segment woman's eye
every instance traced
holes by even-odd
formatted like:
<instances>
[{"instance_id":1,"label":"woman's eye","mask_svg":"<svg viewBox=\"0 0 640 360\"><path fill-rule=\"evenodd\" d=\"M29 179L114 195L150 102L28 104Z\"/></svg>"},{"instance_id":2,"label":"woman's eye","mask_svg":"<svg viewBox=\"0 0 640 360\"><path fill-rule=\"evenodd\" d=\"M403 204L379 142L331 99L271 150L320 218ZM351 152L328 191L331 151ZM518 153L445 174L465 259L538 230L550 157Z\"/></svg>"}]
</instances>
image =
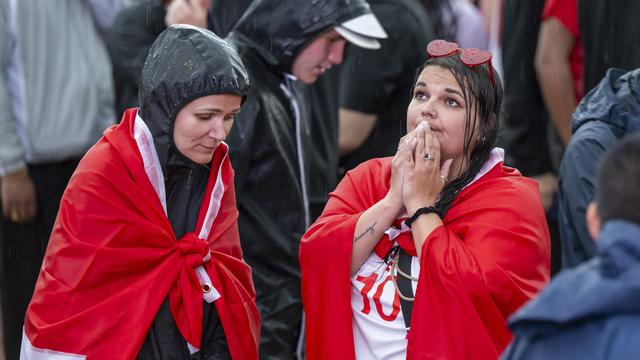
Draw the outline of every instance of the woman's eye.
<instances>
[{"instance_id":1,"label":"woman's eye","mask_svg":"<svg viewBox=\"0 0 640 360\"><path fill-rule=\"evenodd\" d=\"M414 94L414 98L419 100L424 99L426 98L426 94L422 91L416 91Z\"/></svg>"},{"instance_id":2,"label":"woman's eye","mask_svg":"<svg viewBox=\"0 0 640 360\"><path fill-rule=\"evenodd\" d=\"M225 117L224 120L225 121L230 121L234 120L235 116L236 115L229 115Z\"/></svg>"},{"instance_id":3,"label":"woman's eye","mask_svg":"<svg viewBox=\"0 0 640 360\"><path fill-rule=\"evenodd\" d=\"M445 101L448 106L453 107L458 107L460 106L457 100L450 98L449 98Z\"/></svg>"},{"instance_id":4,"label":"woman's eye","mask_svg":"<svg viewBox=\"0 0 640 360\"><path fill-rule=\"evenodd\" d=\"M197 118L204 121L208 120L213 116L210 114L204 115L204 114L202 115L197 115Z\"/></svg>"}]
</instances>

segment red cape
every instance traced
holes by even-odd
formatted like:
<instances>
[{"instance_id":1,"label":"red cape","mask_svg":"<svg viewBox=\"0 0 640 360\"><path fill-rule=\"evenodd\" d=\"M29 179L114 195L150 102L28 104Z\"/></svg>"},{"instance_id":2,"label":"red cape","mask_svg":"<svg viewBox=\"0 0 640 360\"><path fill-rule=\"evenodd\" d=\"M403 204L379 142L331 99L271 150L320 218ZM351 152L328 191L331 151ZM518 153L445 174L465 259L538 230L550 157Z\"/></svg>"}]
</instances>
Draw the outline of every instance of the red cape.
<instances>
[{"instance_id":1,"label":"red cape","mask_svg":"<svg viewBox=\"0 0 640 360\"><path fill-rule=\"evenodd\" d=\"M421 266L408 338L407 359L496 359L512 338L505 319L539 291L549 281L550 239L537 184L499 163L490 171L459 194L443 220L444 225L433 231L425 241L420 262ZM347 174L332 194L322 215L308 230L301 241L300 254L303 302L306 316L307 359L355 359L352 327L351 288L349 273L355 226L361 214L385 196L388 190L391 171L391 158L369 160Z\"/></svg>"},{"instance_id":2,"label":"red cape","mask_svg":"<svg viewBox=\"0 0 640 360\"><path fill-rule=\"evenodd\" d=\"M215 301L232 357L236 359L257 359L260 322L250 268L243 260L238 234L233 174L225 143L215 151L208 183L195 232L187 234L180 242L176 239L161 202L146 173L140 151L133 136L136 109L125 112L122 123L105 131L104 136L84 157L64 193L35 291L26 315L25 332L32 346L40 350L86 355L90 359L135 358L164 299L169 296L172 313L182 334L192 344L200 346L203 292L194 272L194 266L203 265L214 287L222 296ZM196 236L202 228L214 185L219 175L225 190L206 242ZM202 264L202 258L210 249L211 260Z\"/></svg>"}]
</instances>

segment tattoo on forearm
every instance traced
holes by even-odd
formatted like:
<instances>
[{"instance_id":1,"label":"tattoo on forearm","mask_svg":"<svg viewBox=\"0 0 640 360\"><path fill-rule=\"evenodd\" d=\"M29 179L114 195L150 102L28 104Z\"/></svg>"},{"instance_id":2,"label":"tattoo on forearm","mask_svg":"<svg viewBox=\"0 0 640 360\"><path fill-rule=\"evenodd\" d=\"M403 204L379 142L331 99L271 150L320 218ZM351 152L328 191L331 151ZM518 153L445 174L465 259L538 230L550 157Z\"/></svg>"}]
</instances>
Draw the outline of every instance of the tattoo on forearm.
<instances>
[{"instance_id":1,"label":"tattoo on forearm","mask_svg":"<svg viewBox=\"0 0 640 360\"><path fill-rule=\"evenodd\" d=\"M354 238L354 243L356 242L368 233L371 235L372 235L375 233L375 229L374 228L377 223L378 222L374 222L373 224L362 233Z\"/></svg>"}]
</instances>

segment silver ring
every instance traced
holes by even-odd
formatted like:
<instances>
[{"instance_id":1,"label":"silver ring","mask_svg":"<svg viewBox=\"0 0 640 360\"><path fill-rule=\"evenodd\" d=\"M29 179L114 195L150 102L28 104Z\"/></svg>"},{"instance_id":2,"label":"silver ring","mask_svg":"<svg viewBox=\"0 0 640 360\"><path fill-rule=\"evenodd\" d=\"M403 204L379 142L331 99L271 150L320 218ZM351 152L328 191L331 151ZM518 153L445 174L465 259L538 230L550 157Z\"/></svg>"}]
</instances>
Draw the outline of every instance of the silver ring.
<instances>
[{"instance_id":1,"label":"silver ring","mask_svg":"<svg viewBox=\"0 0 640 360\"><path fill-rule=\"evenodd\" d=\"M426 160L434 161L434 157L432 157L429 153L425 153L424 158Z\"/></svg>"},{"instance_id":2,"label":"silver ring","mask_svg":"<svg viewBox=\"0 0 640 360\"><path fill-rule=\"evenodd\" d=\"M448 178L442 175L440 175L440 177L443 181L444 182L446 183L448 180Z\"/></svg>"}]
</instances>

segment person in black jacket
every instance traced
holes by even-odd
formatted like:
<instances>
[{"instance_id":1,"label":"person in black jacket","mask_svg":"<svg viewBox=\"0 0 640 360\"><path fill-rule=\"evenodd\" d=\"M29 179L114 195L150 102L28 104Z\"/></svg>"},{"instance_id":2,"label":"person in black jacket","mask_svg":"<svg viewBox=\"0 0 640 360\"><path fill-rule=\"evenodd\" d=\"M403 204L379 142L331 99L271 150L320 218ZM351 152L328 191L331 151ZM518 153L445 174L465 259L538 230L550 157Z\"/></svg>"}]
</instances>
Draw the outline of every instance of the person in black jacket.
<instances>
[{"instance_id":1,"label":"person in black jacket","mask_svg":"<svg viewBox=\"0 0 640 360\"><path fill-rule=\"evenodd\" d=\"M246 261L253 267L259 308L262 318L261 359L288 359L294 356L302 318L298 256L299 241L310 222L308 183L312 172L308 160L312 144L310 117L310 100L307 92L302 91L301 85L314 83L330 66L341 63L346 39L360 46L375 48L380 46L376 39L387 35L364 0L319 0L315 1L279 0L254 1L227 38L228 42L237 49L248 71L252 85L248 98L229 137L230 155L236 174L235 182L237 191L240 236Z\"/></svg>"}]
</instances>

